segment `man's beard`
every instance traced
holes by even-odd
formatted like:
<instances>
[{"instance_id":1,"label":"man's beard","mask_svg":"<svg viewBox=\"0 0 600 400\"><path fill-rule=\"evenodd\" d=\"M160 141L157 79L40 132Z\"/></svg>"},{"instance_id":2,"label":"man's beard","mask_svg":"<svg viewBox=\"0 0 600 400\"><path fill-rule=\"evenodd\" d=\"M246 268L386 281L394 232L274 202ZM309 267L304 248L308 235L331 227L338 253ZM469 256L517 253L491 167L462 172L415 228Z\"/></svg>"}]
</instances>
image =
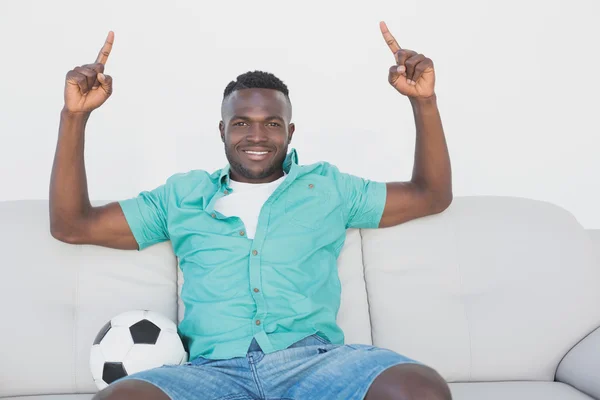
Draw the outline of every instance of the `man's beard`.
<instances>
[{"instance_id":1,"label":"man's beard","mask_svg":"<svg viewBox=\"0 0 600 400\"><path fill-rule=\"evenodd\" d=\"M225 151L226 157L232 169L245 178L251 180L260 180L272 175L279 170L283 168L283 162L286 156L287 148L282 149L282 156L279 156L272 161L265 169L257 173L245 167L242 163L237 160L239 156L234 148L230 148L225 144Z\"/></svg>"}]
</instances>

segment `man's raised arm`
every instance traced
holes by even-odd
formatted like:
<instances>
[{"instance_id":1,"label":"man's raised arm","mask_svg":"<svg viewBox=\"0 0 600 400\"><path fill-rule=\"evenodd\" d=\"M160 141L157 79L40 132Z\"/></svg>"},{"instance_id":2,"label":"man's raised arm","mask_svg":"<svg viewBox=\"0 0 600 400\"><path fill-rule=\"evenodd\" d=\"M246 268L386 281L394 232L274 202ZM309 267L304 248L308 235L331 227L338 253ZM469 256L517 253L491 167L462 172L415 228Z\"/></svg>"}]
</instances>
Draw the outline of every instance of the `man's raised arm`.
<instances>
[{"instance_id":1,"label":"man's raised arm","mask_svg":"<svg viewBox=\"0 0 600 400\"><path fill-rule=\"evenodd\" d=\"M415 120L416 130L416 142L414 166L411 180L407 182L390 182L386 183L387 193L385 206L379 227L390 227L417 218L442 212L451 204L453 198L450 159L434 90L435 78L433 63L430 59L412 50L402 49L389 31L385 23L381 21L380 28L385 40L396 59L396 64L389 68L388 81L396 90L410 99Z\"/></svg>"},{"instance_id":2,"label":"man's raised arm","mask_svg":"<svg viewBox=\"0 0 600 400\"><path fill-rule=\"evenodd\" d=\"M64 94L64 105L60 118L59 136L51 176L49 198L51 234L57 239L72 244L92 244L123 249L138 249L138 245L131 231L119 203L113 203L100 207L92 207L89 199L84 159L85 127L92 111L101 106L112 95L112 77L103 74L105 65L113 45L114 33L110 32L94 63L77 67L67 73Z\"/></svg>"}]
</instances>

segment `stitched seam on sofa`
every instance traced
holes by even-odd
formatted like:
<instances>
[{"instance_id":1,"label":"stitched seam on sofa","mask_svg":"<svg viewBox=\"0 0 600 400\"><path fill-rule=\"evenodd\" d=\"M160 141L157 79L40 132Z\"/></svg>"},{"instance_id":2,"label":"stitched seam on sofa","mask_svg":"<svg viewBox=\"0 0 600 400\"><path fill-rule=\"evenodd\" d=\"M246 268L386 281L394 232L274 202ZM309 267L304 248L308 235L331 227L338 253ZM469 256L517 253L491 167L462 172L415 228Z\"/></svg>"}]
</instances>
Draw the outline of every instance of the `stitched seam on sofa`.
<instances>
[{"instance_id":1,"label":"stitched seam on sofa","mask_svg":"<svg viewBox=\"0 0 600 400\"><path fill-rule=\"evenodd\" d=\"M368 311L369 323L369 329L371 340L371 344L374 345L373 334L373 324L371 312L371 308L369 298L369 294L366 276L366 269L364 253L362 229L359 229L360 242L361 260L363 272L363 280L365 289L367 306Z\"/></svg>"},{"instance_id":2,"label":"stitched seam on sofa","mask_svg":"<svg viewBox=\"0 0 600 400\"><path fill-rule=\"evenodd\" d=\"M455 251L456 267L458 275L459 281L459 286L460 294L463 301L463 309L467 326L467 330L469 346L469 381L472 381L472 373L473 369L472 352L471 323L470 325L469 317L467 311L466 303L464 300L464 288L462 272L460 260L460 252L455 249L459 248L458 237L457 232L454 225L451 222L455 219L451 218L447 218L450 222L448 224L449 229L452 233L454 240L454 246L452 247Z\"/></svg>"},{"instance_id":3,"label":"stitched seam on sofa","mask_svg":"<svg viewBox=\"0 0 600 400\"><path fill-rule=\"evenodd\" d=\"M73 392L77 392L77 368L78 350L77 330L78 320L77 316L79 305L79 295L80 289L79 285L80 277L80 266L76 262L75 267L75 275L74 296L73 319L73 383ZM83 252L83 246L77 246L77 252Z\"/></svg>"}]
</instances>

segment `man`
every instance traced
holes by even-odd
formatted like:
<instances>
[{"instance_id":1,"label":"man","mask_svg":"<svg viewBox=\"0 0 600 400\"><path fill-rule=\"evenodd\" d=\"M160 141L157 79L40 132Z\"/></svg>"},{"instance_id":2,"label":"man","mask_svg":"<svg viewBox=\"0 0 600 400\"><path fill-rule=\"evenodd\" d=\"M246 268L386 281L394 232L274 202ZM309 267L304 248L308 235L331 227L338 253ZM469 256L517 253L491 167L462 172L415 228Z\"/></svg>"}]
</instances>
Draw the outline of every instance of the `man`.
<instances>
[{"instance_id":1,"label":"man","mask_svg":"<svg viewBox=\"0 0 600 400\"><path fill-rule=\"evenodd\" d=\"M296 150L287 151L295 130L291 120L292 110L287 86L272 74L256 71L243 74L225 88L219 127L229 165L211 174L198 170L172 176L164 185L133 198L99 207L90 206L84 164L84 129L91 112L103 104L112 93L112 78L103 72L115 37L111 31L95 63L75 68L67 74L64 105L50 187L50 213L52 236L67 243L99 245L119 249L140 249L170 239L186 279L181 295L187 309L179 330L190 356L190 362L180 366L165 366L120 379L96 395L96 399L190 400L195 399L404 399L443 400L451 398L447 384L433 369L386 349L365 345L344 345L343 331L335 324L341 296L336 261L345 239L346 229L388 227L445 210L452 201L450 161L434 92L434 68L430 58L399 47L383 21L379 27L397 62L389 69L389 83L412 103L417 133L414 171L410 182L375 182L340 172L336 167L324 162L311 165L298 165Z\"/></svg>"}]
</instances>

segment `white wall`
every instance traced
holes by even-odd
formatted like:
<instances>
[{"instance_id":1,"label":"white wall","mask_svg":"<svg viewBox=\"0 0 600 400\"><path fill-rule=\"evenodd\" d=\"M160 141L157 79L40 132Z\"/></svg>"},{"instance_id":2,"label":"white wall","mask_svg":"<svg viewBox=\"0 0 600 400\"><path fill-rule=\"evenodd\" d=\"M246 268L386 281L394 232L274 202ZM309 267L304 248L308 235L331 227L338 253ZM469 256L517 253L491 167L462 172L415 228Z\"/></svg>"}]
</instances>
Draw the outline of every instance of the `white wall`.
<instances>
[{"instance_id":1,"label":"white wall","mask_svg":"<svg viewBox=\"0 0 600 400\"><path fill-rule=\"evenodd\" d=\"M414 129L409 102L387 84L387 71L394 59L379 34L378 21L384 19L402 46L422 52L434 60L438 75L437 92L453 164L455 195L511 195L551 201L572 211L586 228L600 228L600 124L598 120L600 4L597 0L503 1L392 0L360 2L306 1L113 1L0 1L0 178L0 199L47 198L50 170L55 148L65 73L74 66L92 62L109 29L116 32L116 44L106 69L115 81L115 94L89 121L86 156L90 192L92 199L121 199L158 185L173 173L197 168L214 170L226 163L217 129L222 91L229 81L249 69L264 69L279 75L290 87L297 130L294 142L303 163L326 159L344 170L376 180L408 180L413 163Z\"/></svg>"}]
</instances>

